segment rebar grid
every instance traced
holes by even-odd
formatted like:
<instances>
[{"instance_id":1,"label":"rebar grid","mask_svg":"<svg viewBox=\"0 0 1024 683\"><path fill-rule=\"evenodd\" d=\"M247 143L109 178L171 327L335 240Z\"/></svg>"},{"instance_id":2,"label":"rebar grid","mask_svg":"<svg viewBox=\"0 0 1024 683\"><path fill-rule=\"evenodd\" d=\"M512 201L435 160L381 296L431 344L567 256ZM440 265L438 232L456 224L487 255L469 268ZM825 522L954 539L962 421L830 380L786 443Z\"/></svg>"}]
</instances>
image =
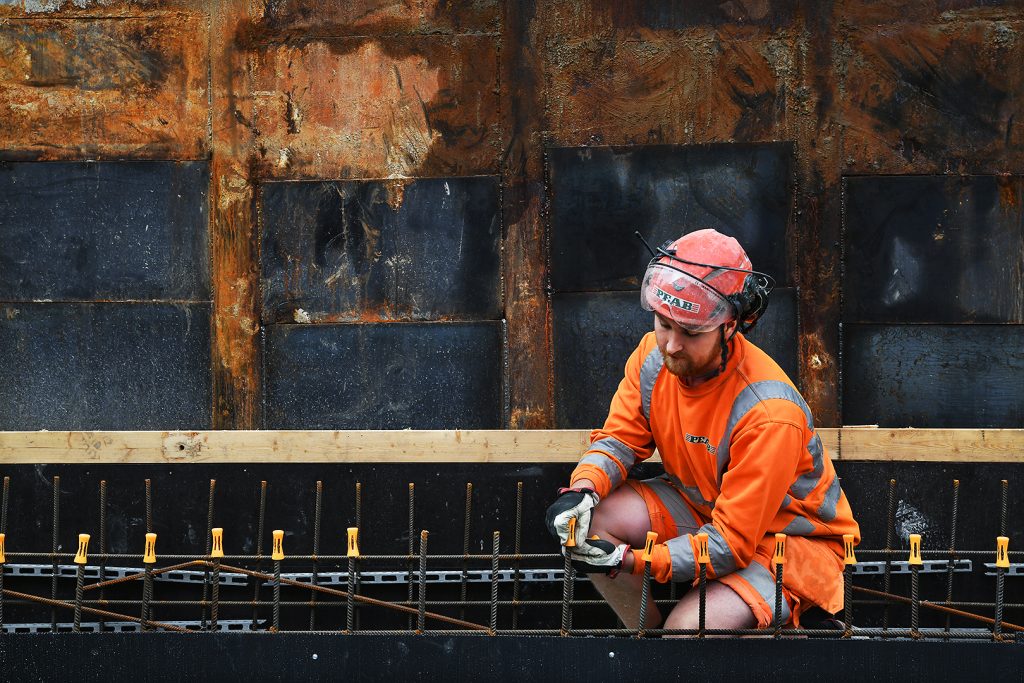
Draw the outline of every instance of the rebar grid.
<instances>
[{"instance_id":1,"label":"rebar grid","mask_svg":"<svg viewBox=\"0 0 1024 683\"><path fill-rule=\"evenodd\" d=\"M124 573L124 568L110 566L111 561L143 561L143 554L106 552L107 496L105 481L100 484L100 552L89 554L90 570L99 568L98 579L85 583L85 565L79 562L70 576L60 562L76 555L58 552L60 477L53 477L53 535L50 552L14 550L6 552L6 565L31 559L50 571L50 597L9 589L10 582L25 578L15 572L0 572L0 627L13 631L17 626L3 623L4 608L42 605L51 608L50 631L58 632L57 610L74 610L73 631L80 631L82 614L98 614L100 631L108 620L136 623L142 629L217 631L223 609L252 609L252 630L307 630L284 625L282 610L305 610L309 631L347 633L545 635L658 637L663 636L755 636L772 637L962 639L1009 640L1024 627L1002 620L1005 610L1024 609L1024 603L1006 603L1003 586L1008 573L1001 565L996 570L995 602L952 599L953 559L971 557L991 559L994 551L955 549L959 481L954 483L952 535L948 550L922 549L920 557L942 558L946 590L942 600L931 601L921 598L919 566L912 565L910 597L854 585L854 572L844 571L845 607L839 629L791 628L776 617L770 629L720 629L704 628L706 567L699 567L700 625L691 631L645 627L649 605L674 605L676 598L657 598L652 592L650 565L645 568L639 605L639 629L572 627L574 610L608 605L602 599L576 598L576 584L581 581L563 553L521 553L523 482L517 484L514 553L500 553L500 532L493 531L491 553L469 553L473 486L467 483L461 554L428 554L428 530L421 530L418 553L414 548L414 487L409 485L409 546L406 554L319 554L323 483L317 480L312 554L275 555L271 575L260 570L266 556L260 541L252 553L211 557L210 532L213 526L215 481L210 480L204 555L162 554L136 573L107 580L110 571ZM407 567L401 585L407 588L406 600L382 599L361 594L366 585L392 591L396 584L363 584L361 579L394 565ZM176 580L201 589L201 600L154 596L154 584L179 571L194 571L202 580ZM549 589L561 582L562 599L520 598L523 576L532 571L550 573ZM407 629L359 628L359 614L370 608L406 614ZM458 599L426 598L431 564L437 576L455 569L459 574ZM894 547L890 533L884 549L857 549L858 555L885 558L885 586L890 589L896 563L905 564L906 551ZM520 628L521 610L551 608L561 607L558 628ZM884 605L882 628L857 627L853 622L857 606ZM181 627L153 614L198 607L196 627ZM891 626L889 607L898 603L910 605L910 626ZM471 574L488 583L489 599L470 596L470 564L482 566ZM920 625L921 610L940 612L946 617L944 628ZM265 528L267 482L260 485L258 529L262 540ZM145 529L153 529L152 485L145 480ZM1007 482L1002 480L1000 531L1005 534L1008 508ZM983 630L950 627L952 616L987 625ZM9 478L4 478L0 531L6 530ZM781 615L782 565L777 566L775 616ZM284 565L309 570L301 581L282 574ZM522 565L564 560L562 572ZM141 597L107 597L107 592L130 591L141 582ZM67 579L74 580L74 600L59 599ZM344 578L345 590L320 584L324 580ZM260 586L264 583L272 587L272 599L260 599ZM960 608L993 609L995 619ZM356 521L360 521L360 485L356 484ZM484 617L481 623L465 619L468 609ZM251 600L223 593L233 591L252 592ZM502 582L512 583L511 598L502 595ZM1024 551L1008 551L1004 558L1024 556ZM247 577L244 584L230 583L237 576ZM317 619L316 610L325 610L323 620ZM457 610L458 618L442 611ZM854 593L869 598L853 600Z\"/></svg>"}]
</instances>

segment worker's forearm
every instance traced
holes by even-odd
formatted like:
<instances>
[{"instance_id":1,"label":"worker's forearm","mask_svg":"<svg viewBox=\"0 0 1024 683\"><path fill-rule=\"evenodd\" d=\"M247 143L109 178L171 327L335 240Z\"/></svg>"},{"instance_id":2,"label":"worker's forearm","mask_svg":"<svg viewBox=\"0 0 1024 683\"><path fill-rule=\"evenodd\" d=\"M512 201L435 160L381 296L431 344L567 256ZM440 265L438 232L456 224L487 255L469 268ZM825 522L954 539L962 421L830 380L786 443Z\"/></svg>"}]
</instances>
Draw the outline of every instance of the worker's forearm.
<instances>
[{"instance_id":1,"label":"worker's forearm","mask_svg":"<svg viewBox=\"0 0 1024 683\"><path fill-rule=\"evenodd\" d=\"M588 488L592 490L596 490L596 485L591 479L587 478L580 478L572 481L570 485L573 488Z\"/></svg>"}]
</instances>

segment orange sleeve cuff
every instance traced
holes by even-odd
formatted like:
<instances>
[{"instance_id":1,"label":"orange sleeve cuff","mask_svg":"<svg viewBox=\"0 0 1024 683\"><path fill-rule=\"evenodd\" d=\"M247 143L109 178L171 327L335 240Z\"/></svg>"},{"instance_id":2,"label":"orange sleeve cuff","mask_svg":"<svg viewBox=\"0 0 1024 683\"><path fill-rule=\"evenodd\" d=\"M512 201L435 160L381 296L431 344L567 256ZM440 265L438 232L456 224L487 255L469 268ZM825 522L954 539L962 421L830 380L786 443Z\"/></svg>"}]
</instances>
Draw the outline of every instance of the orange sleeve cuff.
<instances>
[{"instance_id":1,"label":"orange sleeve cuff","mask_svg":"<svg viewBox=\"0 0 1024 683\"><path fill-rule=\"evenodd\" d=\"M595 483L595 491L602 500L611 492L611 482L608 476L600 467L590 464L580 464L573 472L570 479L570 486L575 486L576 482L581 479L589 479Z\"/></svg>"},{"instance_id":2,"label":"orange sleeve cuff","mask_svg":"<svg viewBox=\"0 0 1024 683\"><path fill-rule=\"evenodd\" d=\"M666 583L672 580L672 567L670 553L668 547L663 544L657 544L652 548L651 569L652 578L659 583ZM642 576L644 572L643 549L633 549L634 563L633 562L632 574Z\"/></svg>"}]
</instances>

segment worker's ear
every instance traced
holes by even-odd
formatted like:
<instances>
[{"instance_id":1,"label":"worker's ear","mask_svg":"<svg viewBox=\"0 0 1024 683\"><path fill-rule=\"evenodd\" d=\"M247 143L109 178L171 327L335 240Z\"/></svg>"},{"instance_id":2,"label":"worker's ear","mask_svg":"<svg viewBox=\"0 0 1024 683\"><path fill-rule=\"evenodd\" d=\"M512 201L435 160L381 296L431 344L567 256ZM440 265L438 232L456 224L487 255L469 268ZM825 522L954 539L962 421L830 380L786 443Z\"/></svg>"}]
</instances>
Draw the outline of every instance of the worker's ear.
<instances>
[{"instance_id":1,"label":"worker's ear","mask_svg":"<svg viewBox=\"0 0 1024 683\"><path fill-rule=\"evenodd\" d=\"M737 320L733 320L728 322L723 325L723 329L724 335L726 339L730 339L734 334L736 330L737 324Z\"/></svg>"}]
</instances>

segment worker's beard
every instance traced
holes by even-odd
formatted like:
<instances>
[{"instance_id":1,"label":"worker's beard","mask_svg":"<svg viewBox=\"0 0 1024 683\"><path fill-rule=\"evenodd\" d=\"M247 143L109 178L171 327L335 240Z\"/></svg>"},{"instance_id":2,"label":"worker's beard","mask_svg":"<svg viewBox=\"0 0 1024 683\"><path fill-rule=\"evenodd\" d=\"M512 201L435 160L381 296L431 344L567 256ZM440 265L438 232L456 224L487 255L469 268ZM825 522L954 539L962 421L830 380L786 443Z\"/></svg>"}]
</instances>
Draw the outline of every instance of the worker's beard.
<instances>
[{"instance_id":1,"label":"worker's beard","mask_svg":"<svg viewBox=\"0 0 1024 683\"><path fill-rule=\"evenodd\" d=\"M707 374L713 371L716 367L714 359L705 359L703 363L698 366L688 357L683 356L679 357L675 357L667 355L663 356L665 368L672 374L682 379L689 379L699 377Z\"/></svg>"}]
</instances>

